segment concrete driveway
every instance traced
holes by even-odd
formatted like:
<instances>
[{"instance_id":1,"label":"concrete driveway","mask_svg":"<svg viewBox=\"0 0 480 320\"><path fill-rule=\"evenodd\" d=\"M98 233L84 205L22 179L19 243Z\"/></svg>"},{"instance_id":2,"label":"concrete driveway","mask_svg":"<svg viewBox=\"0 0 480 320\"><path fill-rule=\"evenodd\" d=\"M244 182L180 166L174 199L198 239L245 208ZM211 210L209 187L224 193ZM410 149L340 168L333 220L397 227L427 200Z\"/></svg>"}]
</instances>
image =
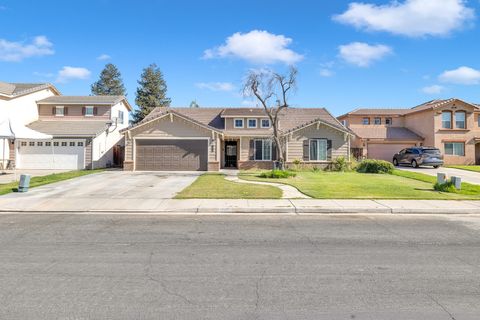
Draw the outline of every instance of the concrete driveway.
<instances>
[{"instance_id":1,"label":"concrete driveway","mask_svg":"<svg viewBox=\"0 0 480 320\"><path fill-rule=\"evenodd\" d=\"M425 167L415 168L404 166L398 167L398 169L402 170L422 173L433 176L437 176L437 173L446 173L448 177L457 176L461 178L463 182L468 182L468 183L480 185L480 173L457 169L453 168L441 167L437 169L430 167Z\"/></svg>"},{"instance_id":2,"label":"concrete driveway","mask_svg":"<svg viewBox=\"0 0 480 320\"><path fill-rule=\"evenodd\" d=\"M112 209L141 209L145 206L155 206L164 200L173 198L176 194L195 181L202 172L139 172L108 171L90 175L31 189L28 193L12 193L0 197L0 207L5 210L12 209L23 209L34 208L38 210L54 210L79 211L95 209L107 210Z\"/></svg>"}]
</instances>

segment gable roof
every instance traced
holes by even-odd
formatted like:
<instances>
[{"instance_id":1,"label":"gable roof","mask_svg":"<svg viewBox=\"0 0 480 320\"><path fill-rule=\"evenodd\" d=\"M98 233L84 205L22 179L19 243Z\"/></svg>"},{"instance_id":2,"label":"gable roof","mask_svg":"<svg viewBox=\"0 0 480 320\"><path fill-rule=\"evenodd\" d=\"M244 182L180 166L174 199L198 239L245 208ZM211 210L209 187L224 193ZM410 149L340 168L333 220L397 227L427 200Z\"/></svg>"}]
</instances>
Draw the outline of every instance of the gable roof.
<instances>
[{"instance_id":1,"label":"gable roof","mask_svg":"<svg viewBox=\"0 0 480 320\"><path fill-rule=\"evenodd\" d=\"M435 109L447 104L457 101L470 105L478 109L480 106L476 104L469 103L463 100L456 98L451 98L449 99L440 99L428 101L412 108L362 108L356 109L350 112L340 116L337 118L341 118L350 115L362 116L387 115L400 115L400 116L409 114L428 110Z\"/></svg>"},{"instance_id":2,"label":"gable roof","mask_svg":"<svg viewBox=\"0 0 480 320\"><path fill-rule=\"evenodd\" d=\"M226 132L224 115L232 116L246 117L250 116L254 117L265 116L266 112L261 108L173 108L157 107L139 123L122 131L127 131L170 113L179 115L191 121L196 122L216 131ZM346 128L324 108L295 108L291 107L281 111L279 118L279 129L284 133L301 128L314 122L320 121L343 132L351 132ZM261 133L260 130L247 130L251 134L265 134L265 132L272 134L268 129ZM232 129L227 131L232 134L241 134L240 129Z\"/></svg>"},{"instance_id":3,"label":"gable roof","mask_svg":"<svg viewBox=\"0 0 480 320\"><path fill-rule=\"evenodd\" d=\"M353 125L355 126L350 126L350 130L354 132L359 138L364 139L373 139L396 140L424 141L423 138L407 128L401 127L377 126L373 125L369 126L357 126Z\"/></svg>"},{"instance_id":4,"label":"gable roof","mask_svg":"<svg viewBox=\"0 0 480 320\"><path fill-rule=\"evenodd\" d=\"M60 94L58 90L50 83L9 83L0 81L0 94L8 96L14 97L30 93L49 88L52 89L55 93Z\"/></svg>"},{"instance_id":5,"label":"gable roof","mask_svg":"<svg viewBox=\"0 0 480 320\"><path fill-rule=\"evenodd\" d=\"M27 127L36 131L56 136L96 136L106 130L108 124L104 121L83 121L73 120L69 121L43 120L38 120L28 125Z\"/></svg>"},{"instance_id":6,"label":"gable roof","mask_svg":"<svg viewBox=\"0 0 480 320\"><path fill-rule=\"evenodd\" d=\"M123 101L127 107L131 112L132 108L125 97L125 96L79 96L65 96L61 95L59 96L53 96L37 101L38 104L73 104L86 105L90 104L95 105L114 105L118 103Z\"/></svg>"}]
</instances>

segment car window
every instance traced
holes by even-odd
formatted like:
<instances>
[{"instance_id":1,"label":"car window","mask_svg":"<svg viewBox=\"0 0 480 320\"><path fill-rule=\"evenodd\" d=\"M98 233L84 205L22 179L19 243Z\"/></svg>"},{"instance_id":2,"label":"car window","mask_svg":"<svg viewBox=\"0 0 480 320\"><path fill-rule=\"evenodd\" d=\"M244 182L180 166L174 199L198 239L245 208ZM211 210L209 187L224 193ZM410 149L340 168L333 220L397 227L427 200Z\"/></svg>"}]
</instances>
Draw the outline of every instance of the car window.
<instances>
[{"instance_id":1,"label":"car window","mask_svg":"<svg viewBox=\"0 0 480 320\"><path fill-rule=\"evenodd\" d=\"M440 152L440 150L438 149L423 149L423 152L429 154L439 154Z\"/></svg>"},{"instance_id":2,"label":"car window","mask_svg":"<svg viewBox=\"0 0 480 320\"><path fill-rule=\"evenodd\" d=\"M420 151L417 149L412 149L414 154L420 154Z\"/></svg>"},{"instance_id":3,"label":"car window","mask_svg":"<svg viewBox=\"0 0 480 320\"><path fill-rule=\"evenodd\" d=\"M404 153L408 154L412 154L412 152L413 154L412 149L406 149L406 152Z\"/></svg>"},{"instance_id":4,"label":"car window","mask_svg":"<svg viewBox=\"0 0 480 320\"><path fill-rule=\"evenodd\" d=\"M405 154L406 153L406 149L402 149L399 153L400 154Z\"/></svg>"}]
</instances>

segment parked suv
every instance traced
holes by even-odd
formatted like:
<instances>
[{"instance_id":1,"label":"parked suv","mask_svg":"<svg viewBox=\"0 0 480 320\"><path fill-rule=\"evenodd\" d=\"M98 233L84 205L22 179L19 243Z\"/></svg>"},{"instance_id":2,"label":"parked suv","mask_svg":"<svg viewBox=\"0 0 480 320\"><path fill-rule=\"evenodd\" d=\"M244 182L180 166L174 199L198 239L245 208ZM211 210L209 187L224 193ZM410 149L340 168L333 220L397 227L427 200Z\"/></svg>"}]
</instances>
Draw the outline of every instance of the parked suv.
<instances>
[{"instance_id":1,"label":"parked suv","mask_svg":"<svg viewBox=\"0 0 480 320\"><path fill-rule=\"evenodd\" d=\"M434 168L438 168L444 164L443 160L443 156L439 149L431 147L414 147L410 148L404 149L398 153L394 155L393 159L393 163L395 166L404 165L410 165L415 168L421 165L428 166L433 166Z\"/></svg>"}]
</instances>

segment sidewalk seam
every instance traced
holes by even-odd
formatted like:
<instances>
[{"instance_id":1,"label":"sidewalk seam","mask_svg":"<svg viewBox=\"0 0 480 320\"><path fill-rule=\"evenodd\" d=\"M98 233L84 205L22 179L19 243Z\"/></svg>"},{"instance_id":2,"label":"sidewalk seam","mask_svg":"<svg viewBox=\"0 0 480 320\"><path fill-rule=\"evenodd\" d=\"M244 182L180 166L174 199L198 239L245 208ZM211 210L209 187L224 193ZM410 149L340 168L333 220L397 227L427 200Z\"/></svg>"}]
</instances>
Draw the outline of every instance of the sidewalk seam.
<instances>
[{"instance_id":1,"label":"sidewalk seam","mask_svg":"<svg viewBox=\"0 0 480 320\"><path fill-rule=\"evenodd\" d=\"M393 208L390 207L386 205L379 202L377 201L379 200L373 199L371 200L375 203L376 203L381 206L385 208L389 211L390 214L394 214L394 212Z\"/></svg>"},{"instance_id":2,"label":"sidewalk seam","mask_svg":"<svg viewBox=\"0 0 480 320\"><path fill-rule=\"evenodd\" d=\"M293 202L292 203L292 199L287 199L293 207L294 209L294 211L295 215L299 215L297 208Z\"/></svg>"}]
</instances>

